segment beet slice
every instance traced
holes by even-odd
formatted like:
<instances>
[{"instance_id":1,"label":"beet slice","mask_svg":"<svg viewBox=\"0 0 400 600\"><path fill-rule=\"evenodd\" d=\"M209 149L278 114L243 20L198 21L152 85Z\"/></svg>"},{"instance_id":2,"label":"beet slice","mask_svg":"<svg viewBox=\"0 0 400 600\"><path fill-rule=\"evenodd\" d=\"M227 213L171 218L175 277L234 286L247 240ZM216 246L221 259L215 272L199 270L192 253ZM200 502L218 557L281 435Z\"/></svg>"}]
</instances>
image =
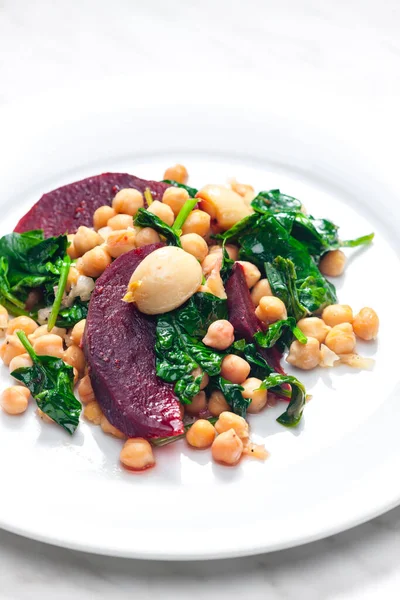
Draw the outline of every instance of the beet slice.
<instances>
[{"instance_id":1,"label":"beet slice","mask_svg":"<svg viewBox=\"0 0 400 600\"><path fill-rule=\"evenodd\" d=\"M249 290L246 283L243 266L236 262L232 267L232 272L225 286L227 296L227 300L229 319L235 330L236 335L240 338L244 338L249 343L254 342L253 336L258 331L266 330L264 324L257 318ZM282 357L281 353L274 347L269 349L262 348L258 348L260 354L277 373L286 374L281 366L280 361Z\"/></svg>"},{"instance_id":2,"label":"beet slice","mask_svg":"<svg viewBox=\"0 0 400 600\"><path fill-rule=\"evenodd\" d=\"M164 192L170 186L164 183L144 180L128 174L114 173L105 173L63 186L42 196L41 198L18 223L14 231L21 233L27 231L42 228L46 237L76 232L79 226L93 227L93 215L96 209L103 205L111 205L112 199L119 190L125 188L134 188L143 193L146 188L150 189L154 200L161 200Z\"/></svg>"},{"instance_id":3,"label":"beet slice","mask_svg":"<svg viewBox=\"0 0 400 600\"><path fill-rule=\"evenodd\" d=\"M147 438L175 436L184 432L180 412L180 403L174 393L172 385L164 382L156 376L154 347L155 341L155 321L138 311L134 305L122 301L132 273L144 258L162 244L155 244L131 251L117 258L97 281L90 301L85 330L83 346L89 369L89 374L96 398L109 422L130 437L143 437Z\"/></svg>"}]
</instances>

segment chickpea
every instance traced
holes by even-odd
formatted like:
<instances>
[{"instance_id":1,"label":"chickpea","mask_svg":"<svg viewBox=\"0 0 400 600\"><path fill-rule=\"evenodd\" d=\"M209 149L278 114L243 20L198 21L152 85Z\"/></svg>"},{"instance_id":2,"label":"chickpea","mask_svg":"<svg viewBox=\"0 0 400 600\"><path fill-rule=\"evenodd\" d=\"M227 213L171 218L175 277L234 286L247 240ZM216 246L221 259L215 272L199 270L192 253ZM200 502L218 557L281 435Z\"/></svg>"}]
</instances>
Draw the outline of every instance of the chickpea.
<instances>
[{"instance_id":1,"label":"chickpea","mask_svg":"<svg viewBox=\"0 0 400 600\"><path fill-rule=\"evenodd\" d=\"M289 353L286 359L288 363L298 368L305 370L309 370L315 368L319 364L321 357L320 345L318 340L309 336L305 345L296 340L290 346Z\"/></svg>"},{"instance_id":2,"label":"chickpea","mask_svg":"<svg viewBox=\"0 0 400 600\"><path fill-rule=\"evenodd\" d=\"M201 210L195 209L190 213L182 227L182 234L196 233L202 237L206 236L210 228L211 219L209 215L205 212Z\"/></svg>"},{"instance_id":3,"label":"chickpea","mask_svg":"<svg viewBox=\"0 0 400 600\"><path fill-rule=\"evenodd\" d=\"M101 247L96 247L84 254L82 258L82 273L86 276L96 278L100 276L104 271L111 263L111 257L105 248Z\"/></svg>"},{"instance_id":4,"label":"chickpea","mask_svg":"<svg viewBox=\"0 0 400 600\"><path fill-rule=\"evenodd\" d=\"M106 226L99 229L98 232L98 233L105 242L106 242L111 233L114 231L112 228L106 225Z\"/></svg>"},{"instance_id":5,"label":"chickpea","mask_svg":"<svg viewBox=\"0 0 400 600\"><path fill-rule=\"evenodd\" d=\"M130 438L125 443L120 454L120 462L126 467L133 470L144 470L155 465L155 461L152 448L148 441L142 438Z\"/></svg>"},{"instance_id":6,"label":"chickpea","mask_svg":"<svg viewBox=\"0 0 400 600\"><path fill-rule=\"evenodd\" d=\"M129 227L133 227L133 217L127 214L117 214L108 220L107 225L109 227L113 230L125 230L129 228Z\"/></svg>"},{"instance_id":7,"label":"chickpea","mask_svg":"<svg viewBox=\"0 0 400 600\"><path fill-rule=\"evenodd\" d=\"M334 304L326 307L322 313L322 318L324 322L328 325L332 327L339 324L344 323L352 323L353 319L353 311L349 305L338 304Z\"/></svg>"},{"instance_id":8,"label":"chickpea","mask_svg":"<svg viewBox=\"0 0 400 600\"><path fill-rule=\"evenodd\" d=\"M212 219L216 219L219 226L223 229L228 229L234 225L239 221L253 212L251 208L247 206L242 197L231 189L225 186L212 184L204 186L196 195L200 204L200 208L209 214Z\"/></svg>"},{"instance_id":9,"label":"chickpea","mask_svg":"<svg viewBox=\"0 0 400 600\"><path fill-rule=\"evenodd\" d=\"M73 383L75 386L79 379L79 374L78 370L74 367L73 368Z\"/></svg>"},{"instance_id":10,"label":"chickpea","mask_svg":"<svg viewBox=\"0 0 400 600\"><path fill-rule=\"evenodd\" d=\"M185 405L185 412L191 416L197 416L200 412L205 410L207 406L206 396L204 391L200 391L199 393L192 398L192 403Z\"/></svg>"},{"instance_id":11,"label":"chickpea","mask_svg":"<svg viewBox=\"0 0 400 600\"><path fill-rule=\"evenodd\" d=\"M207 420L203 419L198 419L190 428L186 434L186 440L189 445L196 448L203 449L211 446L215 438L216 433L213 425Z\"/></svg>"},{"instance_id":12,"label":"chickpea","mask_svg":"<svg viewBox=\"0 0 400 600\"><path fill-rule=\"evenodd\" d=\"M249 289L253 287L259 281L261 277L261 273L257 267L250 262L246 261L237 261L242 267L244 271L244 274L247 286Z\"/></svg>"},{"instance_id":13,"label":"chickpea","mask_svg":"<svg viewBox=\"0 0 400 600\"><path fill-rule=\"evenodd\" d=\"M180 164L176 164L166 169L163 179L168 180L176 181L177 183L186 184L188 180L188 172L184 165Z\"/></svg>"},{"instance_id":14,"label":"chickpea","mask_svg":"<svg viewBox=\"0 0 400 600\"><path fill-rule=\"evenodd\" d=\"M316 338L320 343L324 342L327 334L331 328L321 319L317 317L311 317L305 318L299 320L297 324L298 328L308 337Z\"/></svg>"},{"instance_id":15,"label":"chickpea","mask_svg":"<svg viewBox=\"0 0 400 600\"><path fill-rule=\"evenodd\" d=\"M256 316L262 321L268 324L274 323L279 320L283 320L287 318L287 313L286 308L284 304L279 298L272 296L263 296L255 312Z\"/></svg>"},{"instance_id":16,"label":"chickpea","mask_svg":"<svg viewBox=\"0 0 400 600\"><path fill-rule=\"evenodd\" d=\"M251 297L254 305L256 308L259 304L262 297L272 297L273 295L268 279L260 279L254 286L251 292Z\"/></svg>"},{"instance_id":17,"label":"chickpea","mask_svg":"<svg viewBox=\"0 0 400 600\"><path fill-rule=\"evenodd\" d=\"M168 312L180 306L197 291L202 281L202 271L199 262L192 256L180 248L171 246L167 246L158 249L147 256L138 266L131 277L124 300L128 302L134 302L142 313L149 314L158 314Z\"/></svg>"},{"instance_id":18,"label":"chickpea","mask_svg":"<svg viewBox=\"0 0 400 600\"><path fill-rule=\"evenodd\" d=\"M126 435L119 430L110 423L107 419L104 414L101 418L100 425L104 433L109 434L120 439L126 439Z\"/></svg>"},{"instance_id":19,"label":"chickpea","mask_svg":"<svg viewBox=\"0 0 400 600\"><path fill-rule=\"evenodd\" d=\"M19 316L9 321L8 326L6 330L6 335L13 335L16 331L21 330L27 335L31 334L39 327L35 321L29 317L25 316Z\"/></svg>"},{"instance_id":20,"label":"chickpea","mask_svg":"<svg viewBox=\"0 0 400 600\"><path fill-rule=\"evenodd\" d=\"M84 417L95 425L100 425L103 414L99 404L95 401L90 401L85 407L83 413Z\"/></svg>"},{"instance_id":21,"label":"chickpea","mask_svg":"<svg viewBox=\"0 0 400 600\"><path fill-rule=\"evenodd\" d=\"M346 354L351 353L354 351L356 343L356 338L354 334L352 325L349 323L340 323L342 324L335 325L327 335L325 341L326 346L331 350L337 354Z\"/></svg>"},{"instance_id":22,"label":"chickpea","mask_svg":"<svg viewBox=\"0 0 400 600\"><path fill-rule=\"evenodd\" d=\"M26 353L16 356L10 361L9 368L10 373L11 373L15 370L24 367L31 367L33 364L32 360L28 354Z\"/></svg>"},{"instance_id":23,"label":"chickpea","mask_svg":"<svg viewBox=\"0 0 400 600\"><path fill-rule=\"evenodd\" d=\"M82 319L82 320L76 323L73 328L71 332L71 339L73 343L77 346L81 347L85 328L86 324L86 319Z\"/></svg>"},{"instance_id":24,"label":"chickpea","mask_svg":"<svg viewBox=\"0 0 400 600\"><path fill-rule=\"evenodd\" d=\"M67 279L66 290L68 293L71 289L73 285L74 286L77 284L80 274L76 267L73 265L71 265L69 271Z\"/></svg>"},{"instance_id":25,"label":"chickpea","mask_svg":"<svg viewBox=\"0 0 400 600\"><path fill-rule=\"evenodd\" d=\"M99 234L93 230L89 228L84 226L80 226L77 231L74 238L74 247L79 257L83 255L90 250L101 244L103 240Z\"/></svg>"},{"instance_id":26,"label":"chickpea","mask_svg":"<svg viewBox=\"0 0 400 600\"><path fill-rule=\"evenodd\" d=\"M134 217L139 209L144 207L144 201L143 196L140 191L132 188L126 188L119 191L114 198L112 204L112 208L118 213L120 213ZM117 229L122 229L122 227L118 227ZM131 222L132 224L132 217Z\"/></svg>"},{"instance_id":27,"label":"chickpea","mask_svg":"<svg viewBox=\"0 0 400 600\"><path fill-rule=\"evenodd\" d=\"M356 336L364 340L368 341L376 338L378 333L379 327L379 319L377 313L373 309L368 307L363 307L360 311L355 317L353 321L353 329Z\"/></svg>"},{"instance_id":28,"label":"chickpea","mask_svg":"<svg viewBox=\"0 0 400 600\"><path fill-rule=\"evenodd\" d=\"M18 335L8 335L6 339L5 343L0 346L0 358L7 367L13 358L22 354L27 353L24 347L17 336Z\"/></svg>"},{"instance_id":29,"label":"chickpea","mask_svg":"<svg viewBox=\"0 0 400 600\"><path fill-rule=\"evenodd\" d=\"M223 394L218 390L216 390L211 393L208 404L208 409L212 416L218 417L222 412L230 410L230 407L225 398Z\"/></svg>"},{"instance_id":30,"label":"chickpea","mask_svg":"<svg viewBox=\"0 0 400 600\"><path fill-rule=\"evenodd\" d=\"M40 337L33 341L33 347L35 351L38 355L44 355L56 357L63 358L64 353L63 342L62 338L54 334L48 334Z\"/></svg>"},{"instance_id":31,"label":"chickpea","mask_svg":"<svg viewBox=\"0 0 400 600\"><path fill-rule=\"evenodd\" d=\"M75 234L68 234L67 237L68 241L70 245L68 247L66 251L69 257L73 260L78 259L79 255L75 248L74 243Z\"/></svg>"},{"instance_id":32,"label":"chickpea","mask_svg":"<svg viewBox=\"0 0 400 600\"><path fill-rule=\"evenodd\" d=\"M88 404L95 401L95 397L89 375L85 375L79 382L78 387L78 391L82 404Z\"/></svg>"},{"instance_id":33,"label":"chickpea","mask_svg":"<svg viewBox=\"0 0 400 600\"><path fill-rule=\"evenodd\" d=\"M71 345L63 354L63 361L72 366L76 368L79 374L82 375L84 371L86 364L85 357L83 352L79 346L75 345Z\"/></svg>"},{"instance_id":34,"label":"chickpea","mask_svg":"<svg viewBox=\"0 0 400 600\"><path fill-rule=\"evenodd\" d=\"M106 248L111 257L116 258L121 255L125 253L130 251L136 247L135 239L136 235L133 229L131 230L115 230L108 236L106 244Z\"/></svg>"},{"instance_id":35,"label":"chickpea","mask_svg":"<svg viewBox=\"0 0 400 600\"><path fill-rule=\"evenodd\" d=\"M207 255L204 259L201 264L203 273L207 277L218 264L219 262L221 265L221 254L215 252Z\"/></svg>"},{"instance_id":36,"label":"chickpea","mask_svg":"<svg viewBox=\"0 0 400 600\"><path fill-rule=\"evenodd\" d=\"M253 414L258 413L264 408L267 403L267 390L259 389L262 383L260 379L254 377L250 377L243 382L241 384L243 388L242 394L243 398L250 399L252 400L248 408L248 413Z\"/></svg>"},{"instance_id":37,"label":"chickpea","mask_svg":"<svg viewBox=\"0 0 400 600\"><path fill-rule=\"evenodd\" d=\"M229 354L223 359L221 367L221 376L229 381L233 383L240 384L247 379L251 368L248 362L242 358L233 354Z\"/></svg>"},{"instance_id":38,"label":"chickpea","mask_svg":"<svg viewBox=\"0 0 400 600\"><path fill-rule=\"evenodd\" d=\"M192 376L195 378L199 376L199 375L203 375L200 385L200 390L202 390L208 385L209 381L209 377L207 373L203 372L201 368L197 367L192 373Z\"/></svg>"},{"instance_id":39,"label":"chickpea","mask_svg":"<svg viewBox=\"0 0 400 600\"><path fill-rule=\"evenodd\" d=\"M205 345L212 347L219 350L223 350L229 347L234 341L234 329L232 325L229 321L221 319L213 322L209 327L206 335L202 340Z\"/></svg>"},{"instance_id":40,"label":"chickpea","mask_svg":"<svg viewBox=\"0 0 400 600\"><path fill-rule=\"evenodd\" d=\"M321 259L319 264L319 268L322 274L333 277L339 276L343 273L345 266L346 261L346 257L344 253L340 250L334 250L326 253Z\"/></svg>"},{"instance_id":41,"label":"chickpea","mask_svg":"<svg viewBox=\"0 0 400 600\"><path fill-rule=\"evenodd\" d=\"M250 205L252 201L256 196L254 188L248 184L244 184L240 183L235 180L231 180L230 185L231 189L243 197L244 200L247 205Z\"/></svg>"},{"instance_id":42,"label":"chickpea","mask_svg":"<svg viewBox=\"0 0 400 600\"><path fill-rule=\"evenodd\" d=\"M244 418L229 411L223 411L219 416L219 418L215 425L215 428L218 434L228 431L232 428L241 440L249 438L249 428L248 424Z\"/></svg>"},{"instance_id":43,"label":"chickpea","mask_svg":"<svg viewBox=\"0 0 400 600\"><path fill-rule=\"evenodd\" d=\"M140 248L150 244L158 244L161 240L159 235L156 231L149 227L145 227L140 230L136 235L136 244L137 248Z\"/></svg>"},{"instance_id":44,"label":"chickpea","mask_svg":"<svg viewBox=\"0 0 400 600\"><path fill-rule=\"evenodd\" d=\"M16 415L21 414L27 410L28 404L28 400L30 395L30 391L25 387L17 385L6 388L1 395L0 404L5 412L11 415Z\"/></svg>"},{"instance_id":45,"label":"chickpea","mask_svg":"<svg viewBox=\"0 0 400 600\"><path fill-rule=\"evenodd\" d=\"M96 210L93 215L93 221L94 229L98 231L101 229L106 227L109 219L113 218L117 214L115 209L113 207L106 205L100 207ZM127 211L121 211L125 213Z\"/></svg>"},{"instance_id":46,"label":"chickpea","mask_svg":"<svg viewBox=\"0 0 400 600\"><path fill-rule=\"evenodd\" d=\"M186 189L174 187L169 187L164 193L162 198L162 202L171 208L173 212L175 217L177 216L183 206L189 198L189 195Z\"/></svg>"},{"instance_id":47,"label":"chickpea","mask_svg":"<svg viewBox=\"0 0 400 600\"><path fill-rule=\"evenodd\" d=\"M208 247L206 242L202 237L195 233L187 234L181 236L181 240L182 248L201 262L205 259L208 253Z\"/></svg>"},{"instance_id":48,"label":"chickpea","mask_svg":"<svg viewBox=\"0 0 400 600\"><path fill-rule=\"evenodd\" d=\"M235 465L239 461L243 451L243 443L233 428L218 435L211 446L212 456L215 461L228 465Z\"/></svg>"},{"instance_id":49,"label":"chickpea","mask_svg":"<svg viewBox=\"0 0 400 600\"><path fill-rule=\"evenodd\" d=\"M149 206L148 211L155 215L168 225L172 227L173 221L174 223L175 218L174 214L171 208L166 204L159 201L153 201L151 205Z\"/></svg>"},{"instance_id":50,"label":"chickpea","mask_svg":"<svg viewBox=\"0 0 400 600\"><path fill-rule=\"evenodd\" d=\"M36 329L32 335L31 333L28 337L29 341L32 343L37 339L45 335L48 335L49 333L47 324L43 324ZM53 335L57 335L62 338L64 338L66 334L66 330L65 328L53 327L54 328L50 331Z\"/></svg>"},{"instance_id":51,"label":"chickpea","mask_svg":"<svg viewBox=\"0 0 400 600\"><path fill-rule=\"evenodd\" d=\"M6 329L8 325L8 312L6 308L2 305L0 303L0 333L1 335L2 331Z\"/></svg>"}]
</instances>

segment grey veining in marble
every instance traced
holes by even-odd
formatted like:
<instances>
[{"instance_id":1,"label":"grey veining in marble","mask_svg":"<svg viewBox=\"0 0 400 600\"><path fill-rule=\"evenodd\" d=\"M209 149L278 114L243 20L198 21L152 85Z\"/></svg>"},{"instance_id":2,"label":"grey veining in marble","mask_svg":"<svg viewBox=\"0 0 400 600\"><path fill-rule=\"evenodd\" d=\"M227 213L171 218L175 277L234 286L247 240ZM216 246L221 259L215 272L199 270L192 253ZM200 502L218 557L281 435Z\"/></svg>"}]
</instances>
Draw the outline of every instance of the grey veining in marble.
<instances>
[{"instance_id":1,"label":"grey veining in marble","mask_svg":"<svg viewBox=\"0 0 400 600\"><path fill-rule=\"evenodd\" d=\"M400 3L396 0L204 0L116 0L112 2L101 0L0 0L0 107L20 97L63 85L79 87L79 81L118 75L133 77L139 69L181 69L183 79L186 73L202 73L198 80L204 83L206 71L236 70L239 84L241 71L252 72L263 78L293 80L294 85L318 85L352 93L400 95ZM162 597L166 600L237 599L327 600L388 599L400 598L400 507L364 525L310 545L268 555L233 560L187 563L142 562L95 556L51 547L0 531L0 598L6 600L115 598L144 600Z\"/></svg>"}]
</instances>

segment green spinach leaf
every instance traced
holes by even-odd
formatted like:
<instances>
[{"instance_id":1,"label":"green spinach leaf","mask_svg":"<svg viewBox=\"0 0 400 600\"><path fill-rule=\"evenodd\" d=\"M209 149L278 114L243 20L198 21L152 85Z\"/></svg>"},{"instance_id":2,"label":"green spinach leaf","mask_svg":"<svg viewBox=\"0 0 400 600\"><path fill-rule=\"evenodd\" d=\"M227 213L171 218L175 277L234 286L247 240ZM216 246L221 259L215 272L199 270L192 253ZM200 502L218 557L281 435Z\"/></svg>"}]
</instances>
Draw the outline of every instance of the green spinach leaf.
<instances>
[{"instance_id":1,"label":"green spinach leaf","mask_svg":"<svg viewBox=\"0 0 400 600\"><path fill-rule=\"evenodd\" d=\"M230 407L233 412L245 418L248 407L251 401L250 399L243 398L242 393L244 388L237 384L231 383L220 376L210 377L209 390L217 390L221 391Z\"/></svg>"},{"instance_id":2,"label":"green spinach leaf","mask_svg":"<svg viewBox=\"0 0 400 600\"><path fill-rule=\"evenodd\" d=\"M296 320L292 317L286 318L288 319L278 321L270 325L266 331L260 331L255 333L254 338L258 345L263 348L272 348L279 340L283 339L285 346L289 346L294 336L300 343L305 344L307 343L307 338L301 330L296 326Z\"/></svg>"},{"instance_id":3,"label":"green spinach leaf","mask_svg":"<svg viewBox=\"0 0 400 600\"><path fill-rule=\"evenodd\" d=\"M180 399L182 403L190 403L192 398L200 391L201 376L194 377L192 373L198 366L210 376L219 374L224 354L204 345L201 339L205 334L210 323L219 318L226 316L226 301L217 298L209 294L200 293L194 295L184 306L171 312L160 315L157 319L155 353L156 351L156 371L158 376L165 381L175 384L175 392Z\"/></svg>"},{"instance_id":4,"label":"green spinach leaf","mask_svg":"<svg viewBox=\"0 0 400 600\"><path fill-rule=\"evenodd\" d=\"M79 424L79 418L82 406L73 393L73 368L58 358L47 356L38 356L23 331L17 331L17 335L33 361L33 367L23 367L13 371L12 376L26 385L35 399L40 409L72 435Z\"/></svg>"},{"instance_id":5,"label":"green spinach leaf","mask_svg":"<svg viewBox=\"0 0 400 600\"><path fill-rule=\"evenodd\" d=\"M276 419L281 424L287 427L294 427L300 422L306 401L306 393L304 385L296 378L292 376L273 373L266 378L265 378L260 387L260 389L271 389L271 391L279 389L282 384L290 384L292 390L291 393L291 399L285 412Z\"/></svg>"},{"instance_id":6,"label":"green spinach leaf","mask_svg":"<svg viewBox=\"0 0 400 600\"><path fill-rule=\"evenodd\" d=\"M179 236L176 232L163 221L158 217L154 214L145 209L140 208L136 214L133 221L136 226L143 227L150 227L156 231L166 239L168 245L176 246L181 248L181 244Z\"/></svg>"},{"instance_id":7,"label":"green spinach leaf","mask_svg":"<svg viewBox=\"0 0 400 600\"><path fill-rule=\"evenodd\" d=\"M293 317L296 322L305 316L308 311L300 302L298 296L298 291L296 287L296 271L293 262L289 259L285 259L279 256L274 259L273 263L265 263L265 271L273 294L282 300L286 307L289 317Z\"/></svg>"}]
</instances>

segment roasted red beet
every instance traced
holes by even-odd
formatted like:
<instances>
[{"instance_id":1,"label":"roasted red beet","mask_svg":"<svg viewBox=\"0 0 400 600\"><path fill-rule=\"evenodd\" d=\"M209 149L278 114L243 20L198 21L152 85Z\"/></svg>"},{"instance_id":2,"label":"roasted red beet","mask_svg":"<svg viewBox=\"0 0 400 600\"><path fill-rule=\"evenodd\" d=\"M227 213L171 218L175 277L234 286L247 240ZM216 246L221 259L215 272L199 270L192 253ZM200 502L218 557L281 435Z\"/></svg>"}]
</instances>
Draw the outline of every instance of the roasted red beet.
<instances>
[{"instance_id":1,"label":"roasted red beet","mask_svg":"<svg viewBox=\"0 0 400 600\"><path fill-rule=\"evenodd\" d=\"M238 262L233 265L232 273L225 286L227 297L229 319L235 330L236 336L244 339L248 342L254 342L253 336L257 332L265 329L264 324L257 318L252 300L246 282L243 268ZM260 353L274 370L278 373L284 374L280 361L282 356L277 349L274 347L270 349L259 348Z\"/></svg>"},{"instance_id":2,"label":"roasted red beet","mask_svg":"<svg viewBox=\"0 0 400 600\"><path fill-rule=\"evenodd\" d=\"M15 231L19 233L35 229L43 229L46 237L76 232L79 226L83 225L93 227L93 215L96 209L103 205L111 205L112 199L119 190L125 188L134 188L142 192L148 187L152 193L153 199L161 201L164 192L168 185L161 182L147 181L128 174L112 173L106 173L66 185L44 195L17 224Z\"/></svg>"},{"instance_id":3,"label":"roasted red beet","mask_svg":"<svg viewBox=\"0 0 400 600\"><path fill-rule=\"evenodd\" d=\"M98 280L90 302L85 331L83 347L88 364L90 377L96 398L109 422L130 437L142 437L147 438L175 436L183 433L183 425L180 413L180 403L173 391L173 386L157 378L155 370L155 321L138 311L133 304L123 302L122 299L133 271L147 255L162 245L158 244L134 250L119 257L104 273Z\"/></svg>"}]
</instances>

